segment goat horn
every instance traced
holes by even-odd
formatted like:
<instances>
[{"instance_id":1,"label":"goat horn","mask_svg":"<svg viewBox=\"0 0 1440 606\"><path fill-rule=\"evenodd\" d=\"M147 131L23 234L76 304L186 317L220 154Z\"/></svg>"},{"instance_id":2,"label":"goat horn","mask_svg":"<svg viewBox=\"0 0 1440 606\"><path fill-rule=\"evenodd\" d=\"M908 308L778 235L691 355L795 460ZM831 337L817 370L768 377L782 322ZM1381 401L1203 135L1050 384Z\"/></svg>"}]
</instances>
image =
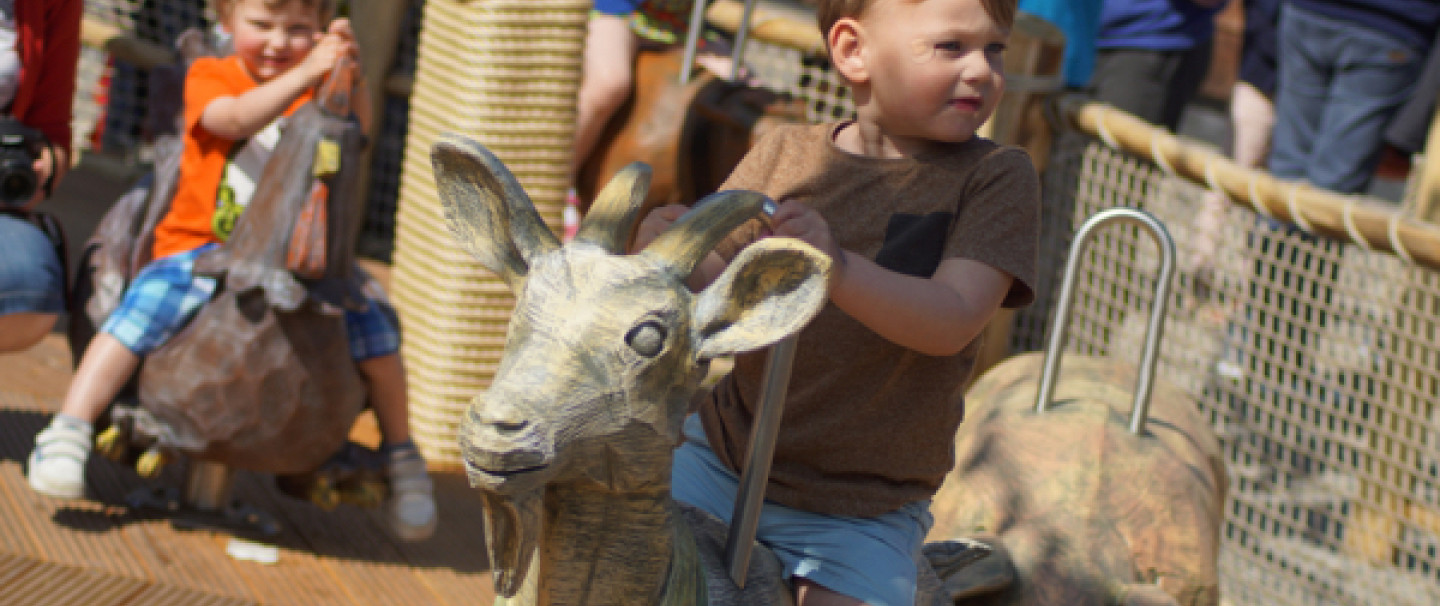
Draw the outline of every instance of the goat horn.
<instances>
[{"instance_id":1,"label":"goat horn","mask_svg":"<svg viewBox=\"0 0 1440 606\"><path fill-rule=\"evenodd\" d=\"M659 259L673 268L682 279L693 271L695 267L713 248L736 228L759 214L768 198L761 193L744 190L731 190L716 193L704 198L646 247L642 254Z\"/></svg>"},{"instance_id":2,"label":"goat horn","mask_svg":"<svg viewBox=\"0 0 1440 606\"><path fill-rule=\"evenodd\" d=\"M447 223L461 245L486 267L498 274L515 290L528 272L530 259L559 248L559 241L541 219L523 188L502 162L480 143L458 135L448 134L433 146L431 155L435 176Z\"/></svg>"},{"instance_id":3,"label":"goat horn","mask_svg":"<svg viewBox=\"0 0 1440 606\"><path fill-rule=\"evenodd\" d=\"M619 171L598 194L594 204L582 222L574 241L598 245L611 253L620 253L628 238L648 191L652 172L649 166L640 162L632 162Z\"/></svg>"}]
</instances>

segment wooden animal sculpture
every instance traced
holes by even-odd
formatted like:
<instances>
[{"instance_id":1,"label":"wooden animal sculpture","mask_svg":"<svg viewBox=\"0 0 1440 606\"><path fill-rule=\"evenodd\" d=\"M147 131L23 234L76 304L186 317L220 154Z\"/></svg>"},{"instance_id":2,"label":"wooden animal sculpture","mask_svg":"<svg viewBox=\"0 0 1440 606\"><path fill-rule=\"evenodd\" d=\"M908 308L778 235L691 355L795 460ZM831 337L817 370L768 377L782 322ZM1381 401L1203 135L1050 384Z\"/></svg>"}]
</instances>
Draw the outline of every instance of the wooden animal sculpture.
<instances>
[{"instance_id":1,"label":"wooden animal sculpture","mask_svg":"<svg viewBox=\"0 0 1440 606\"><path fill-rule=\"evenodd\" d=\"M1017 574L1013 586L973 604L1040 605L1180 604L1186 606L1215 606L1219 602L1217 561L1227 478L1221 446L1194 399L1166 381L1151 382L1173 259L1173 244L1168 245L1150 321L1150 335L1140 372L1120 360L1066 355L1063 379L1056 385L1073 281L1090 230L1106 222L1126 219L1148 221L1153 233L1164 234L1161 224L1133 209L1113 209L1095 216L1076 234L1047 358L1038 353L1013 357L990 369L967 393L967 412L956 439L956 466L932 502L935 524L929 538L977 537L1007 552Z\"/></svg>"},{"instance_id":2,"label":"wooden animal sculpture","mask_svg":"<svg viewBox=\"0 0 1440 606\"><path fill-rule=\"evenodd\" d=\"M689 83L681 84L678 79L683 60L682 47L664 51L641 51L637 57L634 94L609 121L593 153L580 168L575 184L584 214L603 184L630 162L643 162L651 167L653 176L640 216L660 205L692 202L717 189L757 139L775 125L805 120L804 104L766 90L726 81L701 70Z\"/></svg>"},{"instance_id":3,"label":"wooden animal sculpture","mask_svg":"<svg viewBox=\"0 0 1440 606\"><path fill-rule=\"evenodd\" d=\"M356 267L353 251L361 210L357 176L364 135L349 106L358 85L358 67L351 65L335 70L315 99L289 117L250 203L227 242L197 259L194 273L216 278L220 285L214 297L181 332L146 359L138 376L138 409L117 408L111 415L116 424L97 440L100 452L119 456L134 442L145 448L138 465L142 475L152 475L171 453L232 467L283 474L310 472L339 450L366 399L365 388L349 356L342 309L368 304L361 294L369 279ZM96 285L86 302L89 319L98 323L112 310L123 284L148 257L148 231L167 206L176 172L169 166L146 195L107 216L88 255L90 266L84 270Z\"/></svg>"},{"instance_id":4,"label":"wooden animal sculpture","mask_svg":"<svg viewBox=\"0 0 1440 606\"><path fill-rule=\"evenodd\" d=\"M830 258L796 239L769 238L746 248L708 289L692 294L684 281L698 261L735 227L757 215L765 198L752 192L726 192L696 207L638 255L619 254L645 196L647 169L636 164L621 172L600 194L573 241L562 247L539 217L516 180L494 156L475 142L452 137L434 146L432 157L447 220L462 246L508 283L518 297L507 337L507 351L488 391L472 400L459 430L463 461L473 486L482 490L487 507L486 535L498 593L516 604L774 604L789 600L773 557L754 556L744 594L719 597L734 586L720 564L723 537L705 529L720 524L668 496L672 451L680 438L682 420L712 358L765 347L803 328L825 301Z\"/></svg>"}]
</instances>

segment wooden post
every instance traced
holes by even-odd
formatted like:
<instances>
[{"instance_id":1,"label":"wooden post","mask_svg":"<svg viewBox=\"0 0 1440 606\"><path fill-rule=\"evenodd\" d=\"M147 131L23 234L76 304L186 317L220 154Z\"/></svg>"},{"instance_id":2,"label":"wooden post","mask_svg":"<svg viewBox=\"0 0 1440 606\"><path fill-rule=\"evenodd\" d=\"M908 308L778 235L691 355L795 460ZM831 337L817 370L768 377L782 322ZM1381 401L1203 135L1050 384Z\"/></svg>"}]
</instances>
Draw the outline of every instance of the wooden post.
<instances>
[{"instance_id":1,"label":"wooden post","mask_svg":"<svg viewBox=\"0 0 1440 606\"><path fill-rule=\"evenodd\" d=\"M397 0L382 2L366 2L363 10L352 10L350 18L361 56L362 72L367 85L371 118L367 134L371 143L367 146L361 157L362 166L359 178L367 205L370 197L371 187L370 171L377 142L384 131L384 120L387 97L387 79L391 70L403 31L405 13L411 4L411 0Z\"/></svg>"}]
</instances>

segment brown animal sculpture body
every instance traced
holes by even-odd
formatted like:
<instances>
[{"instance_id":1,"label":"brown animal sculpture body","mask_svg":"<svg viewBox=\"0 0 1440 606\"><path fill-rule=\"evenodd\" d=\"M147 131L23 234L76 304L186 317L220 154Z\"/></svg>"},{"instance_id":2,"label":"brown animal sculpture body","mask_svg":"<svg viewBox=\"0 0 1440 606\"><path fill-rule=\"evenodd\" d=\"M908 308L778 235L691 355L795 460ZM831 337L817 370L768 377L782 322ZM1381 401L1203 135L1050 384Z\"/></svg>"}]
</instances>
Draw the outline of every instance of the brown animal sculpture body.
<instances>
[{"instance_id":1,"label":"brown animal sculpture body","mask_svg":"<svg viewBox=\"0 0 1440 606\"><path fill-rule=\"evenodd\" d=\"M792 600L773 555L757 544L743 591L732 582L723 567L724 524L669 497L671 460L681 423L711 358L767 346L801 329L825 300L829 258L802 243L782 238L764 239L744 249L715 283L695 294L683 283L699 259L736 226L756 215L764 199L753 192L725 192L699 205L639 254L619 255L645 197L645 169L632 165L608 184L572 242L561 247L503 164L477 143L453 136L436 145L431 154L447 220L462 246L508 283L517 296L504 356L489 388L470 403L459 434L464 466L486 503L486 537L500 604L785 604ZM1180 409L1160 406L1152 431L1166 434L1157 444L1093 449L1105 456L1085 458L1051 445L1114 437L1107 428L1063 428L1078 412L1109 408L1067 403L1046 419L1059 437L994 427L987 419L1004 415L981 406L971 418L981 439L961 437L961 467L936 497L937 526L931 536L955 540L927 543L919 567L917 604L1174 604L1174 598L1147 583L1157 576L1166 590L1177 581L1213 588L1214 544L1218 505L1214 439ZM1118 509L1087 505L1097 487L1071 478L1116 475L1135 478L1133 486L1104 485ZM1014 473L1003 499L973 477ZM1199 454L1176 463L1144 461L1166 449ZM997 535L996 548L961 537L977 529ZM1194 571L1177 565L1191 547L1200 565ZM972 395L972 402L1000 399L989 391ZM1163 474L1181 487L1152 481L1151 474ZM1197 438L1168 427L1201 428ZM990 515L968 513L971 502ZM1037 526L1041 542L1026 539ZM1064 510L1072 497L1078 512Z\"/></svg>"},{"instance_id":2,"label":"brown animal sculpture body","mask_svg":"<svg viewBox=\"0 0 1440 606\"><path fill-rule=\"evenodd\" d=\"M698 69L690 82L683 85L678 81L683 60L683 47L660 51L642 50L636 58L634 95L610 118L593 152L580 169L575 182L582 214L586 212L603 185L631 162L644 162L654 171L640 217L659 205L689 203L717 189L757 139L775 125L805 120L804 104L767 90L730 82Z\"/></svg>"},{"instance_id":3,"label":"brown animal sculpture body","mask_svg":"<svg viewBox=\"0 0 1440 606\"><path fill-rule=\"evenodd\" d=\"M365 402L366 390L350 357L342 310L367 304L361 293L369 279L355 266L353 250L360 215L358 172L364 135L349 110L357 68L337 69L315 100L290 116L253 196L228 241L197 258L195 274L217 278L217 293L188 325L146 359L138 376L138 409L117 410L113 416L128 436L102 436L100 450L118 456L116 440L145 445L148 455L170 451L232 467L283 474L310 472L340 449ZM172 168L155 182L146 205L137 200L108 214L93 244L90 268L96 287L86 306L92 320L103 320L116 303L118 287L148 255L148 231L167 205L176 171ZM143 474L153 473L159 460L153 456L140 466Z\"/></svg>"},{"instance_id":4,"label":"brown animal sculpture body","mask_svg":"<svg viewBox=\"0 0 1440 606\"><path fill-rule=\"evenodd\" d=\"M1214 606L1219 603L1217 561L1227 481L1220 445L1192 397L1169 383L1158 381L1150 398L1149 419L1141 436L1129 434L1131 387L1137 381L1131 367L1101 358L1068 354L1050 410L1034 412L1043 354L1033 353L1010 358L985 373L968 391L966 418L956 438L956 466L932 502L936 522L929 537L982 536L1006 551L1016 570L1017 583L1000 593L968 603L1037 606L1103 606L1113 604L1180 604L1184 606Z\"/></svg>"}]
</instances>

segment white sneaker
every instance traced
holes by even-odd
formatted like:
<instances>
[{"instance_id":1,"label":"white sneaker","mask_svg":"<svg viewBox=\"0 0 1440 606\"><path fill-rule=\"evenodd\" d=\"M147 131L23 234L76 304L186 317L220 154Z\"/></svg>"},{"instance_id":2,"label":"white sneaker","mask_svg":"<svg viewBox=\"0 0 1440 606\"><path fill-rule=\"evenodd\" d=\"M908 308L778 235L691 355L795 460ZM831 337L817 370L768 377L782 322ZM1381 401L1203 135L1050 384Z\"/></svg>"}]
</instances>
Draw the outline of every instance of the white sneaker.
<instances>
[{"instance_id":1,"label":"white sneaker","mask_svg":"<svg viewBox=\"0 0 1440 606\"><path fill-rule=\"evenodd\" d=\"M390 498L385 504L386 521L397 536L403 541L421 541L429 538L434 532L437 522L437 514L433 494L433 482L428 475L424 459L412 448L406 448L390 453L387 463L387 473L390 484Z\"/></svg>"},{"instance_id":2,"label":"white sneaker","mask_svg":"<svg viewBox=\"0 0 1440 606\"><path fill-rule=\"evenodd\" d=\"M84 468L92 447L93 428L77 427L72 424L53 421L37 435L35 448L29 457L27 478L32 488L38 492L52 497L74 499L82 497L84 492Z\"/></svg>"}]
</instances>

